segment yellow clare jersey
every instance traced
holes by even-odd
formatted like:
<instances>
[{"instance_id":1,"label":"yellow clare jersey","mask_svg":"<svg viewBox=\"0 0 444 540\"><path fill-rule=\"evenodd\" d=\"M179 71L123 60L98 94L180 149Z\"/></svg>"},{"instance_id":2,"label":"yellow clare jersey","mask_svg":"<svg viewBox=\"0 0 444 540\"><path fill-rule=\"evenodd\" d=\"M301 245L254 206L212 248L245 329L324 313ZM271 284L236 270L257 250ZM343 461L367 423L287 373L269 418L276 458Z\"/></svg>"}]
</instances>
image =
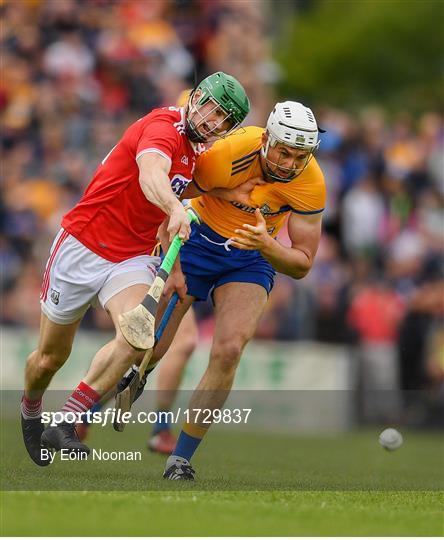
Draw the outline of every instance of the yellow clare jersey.
<instances>
[{"instance_id":1,"label":"yellow clare jersey","mask_svg":"<svg viewBox=\"0 0 444 540\"><path fill-rule=\"evenodd\" d=\"M193 200L192 205L206 224L223 237L230 238L235 234L234 229L241 228L244 223L256 225L254 212L258 206L266 221L269 234L275 236L284 223L286 215L290 212L305 214L315 214L324 211L326 192L323 174L316 160L312 158L304 171L289 183L276 182L255 187L250 196L253 206L249 206L216 198L205 194ZM260 161L261 139L264 129L257 127L248 127L216 142L213 146L198 157L193 179L202 191L209 191L214 188L233 188L250 179L263 176Z\"/></svg>"}]
</instances>

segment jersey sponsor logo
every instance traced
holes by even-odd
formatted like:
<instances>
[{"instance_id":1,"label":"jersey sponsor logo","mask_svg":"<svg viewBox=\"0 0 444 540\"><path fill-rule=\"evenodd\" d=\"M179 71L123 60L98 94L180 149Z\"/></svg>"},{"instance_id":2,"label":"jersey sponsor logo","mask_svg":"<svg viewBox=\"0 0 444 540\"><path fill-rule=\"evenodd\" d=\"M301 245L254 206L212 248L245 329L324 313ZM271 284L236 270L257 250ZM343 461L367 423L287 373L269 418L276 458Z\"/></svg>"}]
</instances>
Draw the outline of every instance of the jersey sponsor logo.
<instances>
[{"instance_id":1,"label":"jersey sponsor logo","mask_svg":"<svg viewBox=\"0 0 444 540\"><path fill-rule=\"evenodd\" d=\"M183 176L179 174L177 174L172 178L171 183L171 185L172 189L176 196L176 197L180 198L180 197L189 183L191 182L191 179L188 179Z\"/></svg>"},{"instance_id":2,"label":"jersey sponsor logo","mask_svg":"<svg viewBox=\"0 0 444 540\"><path fill-rule=\"evenodd\" d=\"M276 211L273 211L270 206L265 202L260 208L261 213L265 217L270 217L275 216L286 213L291 211L291 207L287 205L280 208ZM254 213L257 207L253 207L234 201L229 201L232 205L241 210L250 213Z\"/></svg>"},{"instance_id":3,"label":"jersey sponsor logo","mask_svg":"<svg viewBox=\"0 0 444 540\"><path fill-rule=\"evenodd\" d=\"M185 154L181 159L181 163L185 165L188 165L189 161L187 156Z\"/></svg>"},{"instance_id":4,"label":"jersey sponsor logo","mask_svg":"<svg viewBox=\"0 0 444 540\"><path fill-rule=\"evenodd\" d=\"M51 292L50 297L51 301L56 305L60 304L59 303L60 297L60 292L52 288L51 287Z\"/></svg>"}]
</instances>

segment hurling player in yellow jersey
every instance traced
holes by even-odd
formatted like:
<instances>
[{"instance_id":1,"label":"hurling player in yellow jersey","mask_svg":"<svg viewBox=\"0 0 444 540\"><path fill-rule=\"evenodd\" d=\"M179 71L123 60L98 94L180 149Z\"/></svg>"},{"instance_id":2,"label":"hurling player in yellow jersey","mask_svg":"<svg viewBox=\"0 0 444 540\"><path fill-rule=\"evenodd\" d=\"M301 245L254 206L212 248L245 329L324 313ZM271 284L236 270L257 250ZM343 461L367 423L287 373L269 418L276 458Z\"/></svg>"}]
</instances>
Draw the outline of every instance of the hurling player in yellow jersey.
<instances>
[{"instance_id":1,"label":"hurling player in yellow jersey","mask_svg":"<svg viewBox=\"0 0 444 540\"><path fill-rule=\"evenodd\" d=\"M325 186L323 174L313 155L320 143L318 126L312 111L300 103L288 101L276 105L269 117L266 128L248 127L220 140L198 158L193 179L203 195L191 203L203 222L192 227L192 234L181 250L181 264L187 287L187 296L172 316L170 330L155 350L153 363L162 357L182 316L195 300L205 300L211 292L215 308L215 333L207 369L191 399L188 409L221 409L230 391L243 349L253 335L273 285L275 270L300 280L308 273L313 263L321 235L321 218L325 203ZM164 477L168 479L195 479L190 460L210 425L202 416L188 418L183 427L172 455L167 460ZM291 247L284 247L275 238L287 215ZM220 192L220 198L204 194L215 188L231 189L232 193ZM182 276L178 270L169 277L176 287ZM258 178L262 181L250 192L251 186Z\"/></svg>"}]
</instances>

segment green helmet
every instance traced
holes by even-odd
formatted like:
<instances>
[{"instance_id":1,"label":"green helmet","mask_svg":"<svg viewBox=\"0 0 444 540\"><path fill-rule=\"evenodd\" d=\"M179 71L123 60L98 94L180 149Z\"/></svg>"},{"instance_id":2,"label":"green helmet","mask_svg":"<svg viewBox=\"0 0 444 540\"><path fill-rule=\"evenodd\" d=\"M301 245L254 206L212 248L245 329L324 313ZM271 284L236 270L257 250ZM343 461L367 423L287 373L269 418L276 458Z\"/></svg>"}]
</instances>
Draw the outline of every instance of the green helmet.
<instances>
[{"instance_id":1,"label":"green helmet","mask_svg":"<svg viewBox=\"0 0 444 540\"><path fill-rule=\"evenodd\" d=\"M197 87L191 95L191 99L196 91L200 90L202 94L194 106L197 109L202 106L210 100L213 101L226 112L227 117L232 123L232 128L228 131L230 132L237 128L245 118L250 110L250 102L244 89L237 79L222 72L217 72L205 78ZM188 118L186 123L187 133L191 140L198 142L206 142L201 134L197 131L195 123Z\"/></svg>"}]
</instances>

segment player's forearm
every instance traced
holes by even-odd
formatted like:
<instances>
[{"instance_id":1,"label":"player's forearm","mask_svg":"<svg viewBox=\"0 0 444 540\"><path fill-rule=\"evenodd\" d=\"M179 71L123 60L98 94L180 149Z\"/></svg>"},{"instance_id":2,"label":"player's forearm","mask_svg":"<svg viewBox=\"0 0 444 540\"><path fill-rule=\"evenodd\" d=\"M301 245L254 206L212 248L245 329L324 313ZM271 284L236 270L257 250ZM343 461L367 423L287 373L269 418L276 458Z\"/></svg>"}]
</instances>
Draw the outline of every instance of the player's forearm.
<instances>
[{"instance_id":1,"label":"player's forearm","mask_svg":"<svg viewBox=\"0 0 444 540\"><path fill-rule=\"evenodd\" d=\"M159 227L157 234L157 240L160 242L163 253L166 253L170 245L169 236L167 229L168 221L168 219L165 219Z\"/></svg>"},{"instance_id":2,"label":"player's forearm","mask_svg":"<svg viewBox=\"0 0 444 540\"><path fill-rule=\"evenodd\" d=\"M283 246L276 240L271 238L267 245L260 251L263 257L270 262L276 271L290 276L295 279L300 279L306 276L312 265L312 261L308 254L299 249L291 248Z\"/></svg>"},{"instance_id":3,"label":"player's forearm","mask_svg":"<svg viewBox=\"0 0 444 540\"><path fill-rule=\"evenodd\" d=\"M140 176L140 185L143 192L148 201L149 201L157 206L168 215L171 215L177 208L182 207L181 203L176 197L171 188L170 180L167 174L163 171L157 170L155 174L151 172L147 172Z\"/></svg>"},{"instance_id":4,"label":"player's forearm","mask_svg":"<svg viewBox=\"0 0 444 540\"><path fill-rule=\"evenodd\" d=\"M167 218L160 226L157 233L157 240L161 243L162 253L166 254L171 244L167 228L168 222ZM178 256L170 273L170 274L176 272L181 272L180 258Z\"/></svg>"}]
</instances>

